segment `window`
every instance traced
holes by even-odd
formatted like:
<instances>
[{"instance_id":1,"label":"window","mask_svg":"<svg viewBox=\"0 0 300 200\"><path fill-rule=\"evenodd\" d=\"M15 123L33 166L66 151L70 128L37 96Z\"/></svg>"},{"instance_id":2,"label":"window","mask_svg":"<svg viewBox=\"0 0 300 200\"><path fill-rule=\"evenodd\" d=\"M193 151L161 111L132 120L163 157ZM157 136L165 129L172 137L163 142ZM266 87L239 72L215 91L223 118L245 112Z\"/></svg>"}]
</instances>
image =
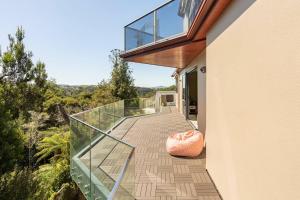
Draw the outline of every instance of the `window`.
<instances>
[{"instance_id":1,"label":"window","mask_svg":"<svg viewBox=\"0 0 300 200\"><path fill-rule=\"evenodd\" d=\"M166 95L166 99L167 103L171 103L174 102L174 95Z\"/></svg>"}]
</instances>

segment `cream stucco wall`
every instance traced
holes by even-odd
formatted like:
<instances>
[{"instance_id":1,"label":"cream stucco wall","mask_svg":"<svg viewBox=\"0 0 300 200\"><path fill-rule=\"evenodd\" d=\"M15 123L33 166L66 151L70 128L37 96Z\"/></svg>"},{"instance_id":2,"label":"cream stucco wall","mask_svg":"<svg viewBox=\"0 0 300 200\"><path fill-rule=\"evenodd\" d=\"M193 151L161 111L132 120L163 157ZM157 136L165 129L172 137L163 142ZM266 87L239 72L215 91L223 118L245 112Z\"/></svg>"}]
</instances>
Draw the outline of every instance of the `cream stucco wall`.
<instances>
[{"instance_id":1,"label":"cream stucco wall","mask_svg":"<svg viewBox=\"0 0 300 200\"><path fill-rule=\"evenodd\" d=\"M178 87L177 91L178 97L178 110L181 114L183 113L182 104L182 74L180 73L177 78L178 78Z\"/></svg>"},{"instance_id":2,"label":"cream stucco wall","mask_svg":"<svg viewBox=\"0 0 300 200\"><path fill-rule=\"evenodd\" d=\"M177 95L176 91L157 91L155 95L155 107L156 111L160 111L161 107L161 103L162 103L161 101L162 95L173 95L174 99L174 102L169 104L169 105L173 105L177 107Z\"/></svg>"},{"instance_id":3,"label":"cream stucco wall","mask_svg":"<svg viewBox=\"0 0 300 200\"><path fill-rule=\"evenodd\" d=\"M294 0L284 1L233 1L207 35L206 59L207 63L207 124L206 131L207 153L207 168L224 200L300 200L300 194L300 1Z\"/></svg>"}]
</instances>

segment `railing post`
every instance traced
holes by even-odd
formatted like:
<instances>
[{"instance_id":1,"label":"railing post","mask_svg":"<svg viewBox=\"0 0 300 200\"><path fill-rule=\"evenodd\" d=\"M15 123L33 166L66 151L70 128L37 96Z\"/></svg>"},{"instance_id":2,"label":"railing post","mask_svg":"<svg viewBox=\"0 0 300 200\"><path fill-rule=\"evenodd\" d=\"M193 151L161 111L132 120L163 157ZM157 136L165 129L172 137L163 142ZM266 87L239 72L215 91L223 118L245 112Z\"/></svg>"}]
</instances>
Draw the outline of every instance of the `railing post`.
<instances>
[{"instance_id":1,"label":"railing post","mask_svg":"<svg viewBox=\"0 0 300 200\"><path fill-rule=\"evenodd\" d=\"M121 106L122 112L121 114L123 114L120 116L125 117L125 100L122 100Z\"/></svg>"},{"instance_id":2,"label":"railing post","mask_svg":"<svg viewBox=\"0 0 300 200\"><path fill-rule=\"evenodd\" d=\"M100 112L101 108L99 106L99 129L101 129L101 110Z\"/></svg>"},{"instance_id":3,"label":"railing post","mask_svg":"<svg viewBox=\"0 0 300 200\"><path fill-rule=\"evenodd\" d=\"M157 10L154 10L154 18L153 16L154 20L153 24L154 26L154 42L158 41L157 40Z\"/></svg>"},{"instance_id":4,"label":"railing post","mask_svg":"<svg viewBox=\"0 0 300 200\"><path fill-rule=\"evenodd\" d=\"M128 116L127 115L126 110L126 99L124 99L124 107L123 105L124 109L124 117Z\"/></svg>"},{"instance_id":5,"label":"railing post","mask_svg":"<svg viewBox=\"0 0 300 200\"><path fill-rule=\"evenodd\" d=\"M127 49L126 44L127 39L126 34L127 36L126 29L127 26L125 26L124 29L124 49L126 53Z\"/></svg>"},{"instance_id":6,"label":"railing post","mask_svg":"<svg viewBox=\"0 0 300 200\"><path fill-rule=\"evenodd\" d=\"M115 120L116 122L115 115L115 103L113 103L113 123L115 126Z\"/></svg>"},{"instance_id":7,"label":"railing post","mask_svg":"<svg viewBox=\"0 0 300 200\"><path fill-rule=\"evenodd\" d=\"M92 131L89 127L88 131L89 129L88 133L89 131L89 137L90 141L88 142L90 142L89 147L90 145L89 150L89 160L90 158L89 162L90 160L89 165L89 187L88 189L89 193L88 197L89 196L91 200L92 198L92 186L91 188L92 184L92 168L91 170L92 164L92 147L91 149L92 145L92 132L90 131Z\"/></svg>"}]
</instances>

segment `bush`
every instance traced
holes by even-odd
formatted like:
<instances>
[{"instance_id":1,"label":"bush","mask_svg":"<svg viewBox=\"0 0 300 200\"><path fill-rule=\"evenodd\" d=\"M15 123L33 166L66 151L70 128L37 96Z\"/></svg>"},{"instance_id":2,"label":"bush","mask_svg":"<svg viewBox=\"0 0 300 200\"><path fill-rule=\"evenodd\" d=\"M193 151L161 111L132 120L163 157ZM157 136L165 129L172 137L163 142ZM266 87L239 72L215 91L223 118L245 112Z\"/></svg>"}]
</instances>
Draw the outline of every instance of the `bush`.
<instances>
[{"instance_id":1,"label":"bush","mask_svg":"<svg viewBox=\"0 0 300 200\"><path fill-rule=\"evenodd\" d=\"M38 200L45 199L42 192L38 196L36 192L39 190L39 183L37 179L36 180L31 170L27 169L23 169L25 170L17 170L11 173L7 173L1 176L0 179L0 199L15 200L21 200L34 199Z\"/></svg>"},{"instance_id":2,"label":"bush","mask_svg":"<svg viewBox=\"0 0 300 200\"><path fill-rule=\"evenodd\" d=\"M1 146L0 153L0 175L5 173L13 169L15 166L18 160L23 158L23 143L22 132L17 122L13 120L8 110L6 109L1 100L1 87L0 89L0 148Z\"/></svg>"}]
</instances>

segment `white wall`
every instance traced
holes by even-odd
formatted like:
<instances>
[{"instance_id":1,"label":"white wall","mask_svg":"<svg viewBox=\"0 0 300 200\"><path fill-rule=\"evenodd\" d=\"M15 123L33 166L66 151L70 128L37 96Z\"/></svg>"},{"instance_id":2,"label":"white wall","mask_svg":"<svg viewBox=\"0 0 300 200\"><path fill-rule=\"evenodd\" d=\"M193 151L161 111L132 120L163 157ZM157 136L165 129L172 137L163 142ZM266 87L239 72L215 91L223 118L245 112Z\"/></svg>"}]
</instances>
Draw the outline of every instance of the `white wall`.
<instances>
[{"instance_id":1,"label":"white wall","mask_svg":"<svg viewBox=\"0 0 300 200\"><path fill-rule=\"evenodd\" d=\"M294 0L284 1L233 1L229 7L210 31L207 36L207 47L206 51L207 67L207 126L206 131L207 153L207 168L211 175L224 200L300 200L300 194L300 1Z\"/></svg>"},{"instance_id":2,"label":"white wall","mask_svg":"<svg viewBox=\"0 0 300 200\"><path fill-rule=\"evenodd\" d=\"M176 106L177 104L177 95L176 91L157 91L155 97L156 112L157 111L159 111L161 106L161 96L164 95L173 95L174 99L174 103L171 105L174 106L172 105Z\"/></svg>"}]
</instances>

